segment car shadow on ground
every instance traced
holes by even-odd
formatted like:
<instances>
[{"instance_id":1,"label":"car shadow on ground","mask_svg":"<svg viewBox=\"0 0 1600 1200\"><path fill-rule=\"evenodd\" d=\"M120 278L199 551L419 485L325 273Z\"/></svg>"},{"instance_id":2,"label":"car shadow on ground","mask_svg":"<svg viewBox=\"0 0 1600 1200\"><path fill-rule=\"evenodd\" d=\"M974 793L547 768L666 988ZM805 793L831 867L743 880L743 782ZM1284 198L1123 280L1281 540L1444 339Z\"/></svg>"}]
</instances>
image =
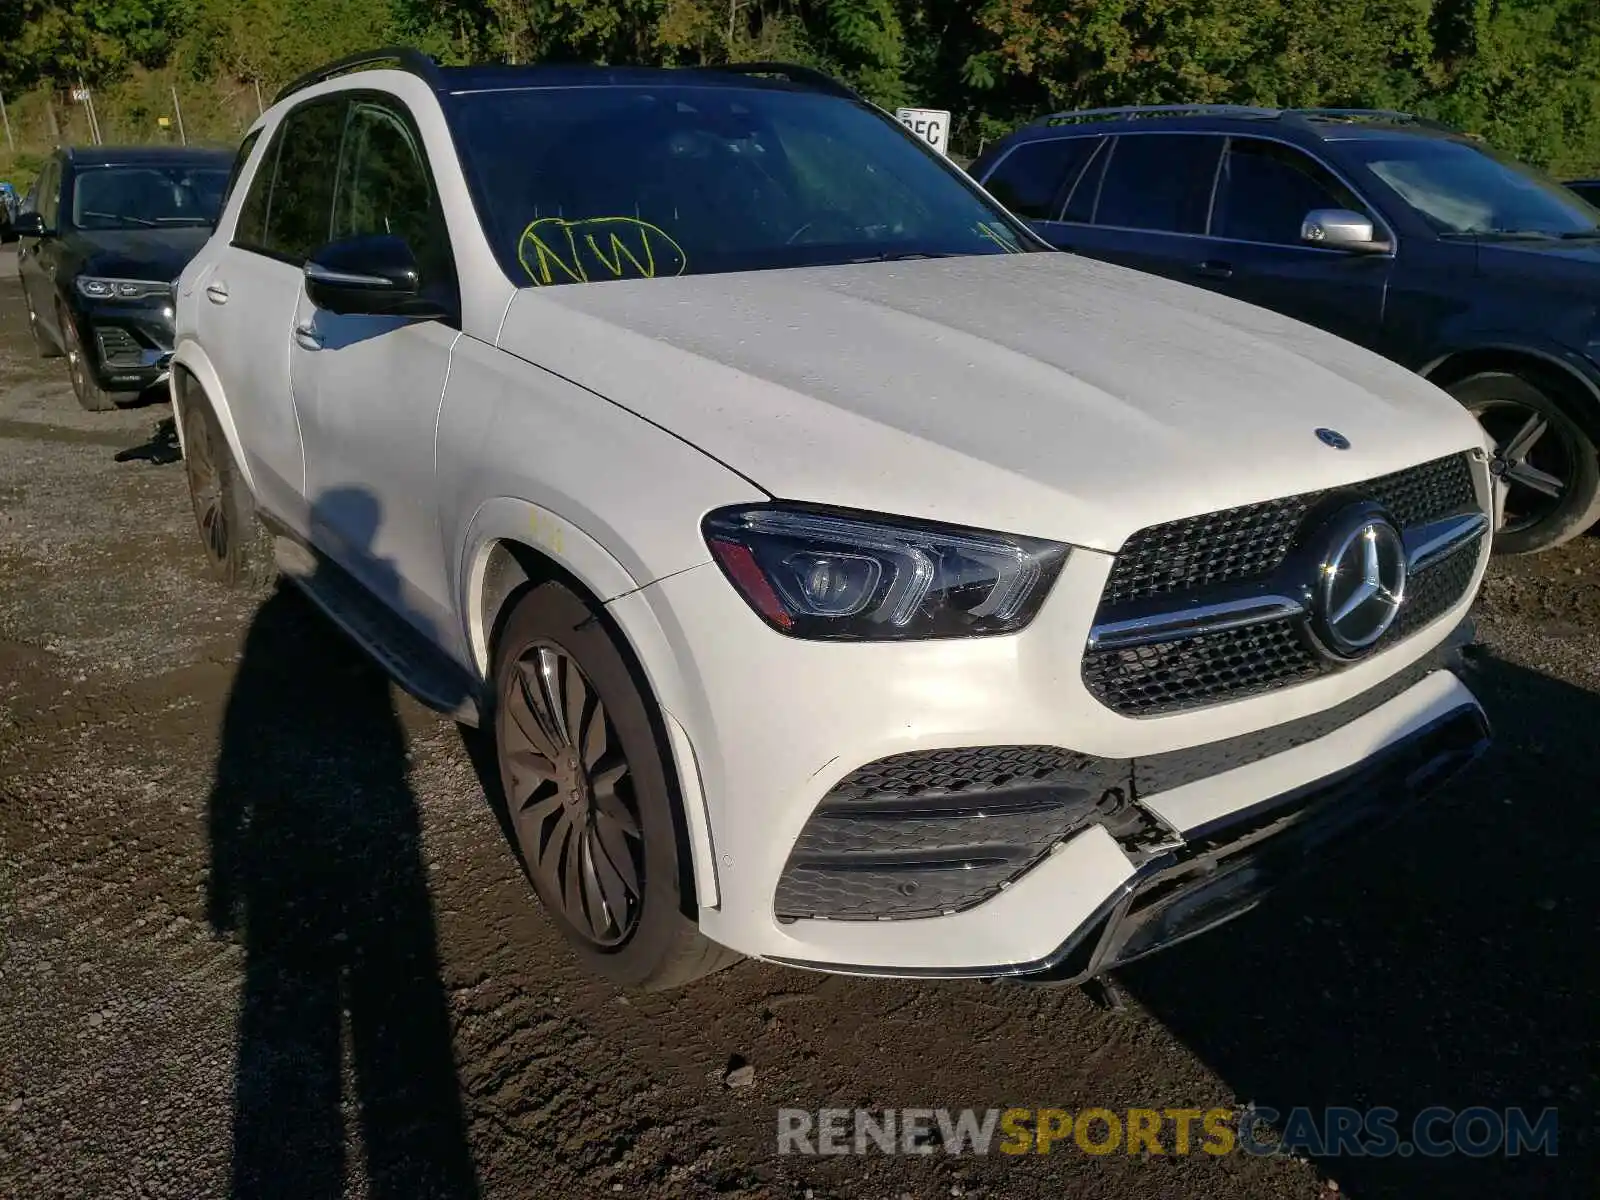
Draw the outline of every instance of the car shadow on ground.
<instances>
[{"instance_id":1,"label":"car shadow on ground","mask_svg":"<svg viewBox=\"0 0 1600 1200\"><path fill-rule=\"evenodd\" d=\"M239 1018L233 1139L233 1197L312 1198L344 1195L348 1176L363 1176L373 1197L473 1197L478 1189L467 1139L452 1048L448 1006L440 975L418 809L407 779L406 748L387 676L286 582L265 600L252 621L227 706L209 811L211 858L207 915L217 932L238 936L247 955ZM347 1110L358 1128L364 1162L352 1171L345 1163ZM346 1063L354 1087L347 1107L343 1087Z\"/></svg>"},{"instance_id":2,"label":"car shadow on ground","mask_svg":"<svg viewBox=\"0 0 1600 1200\"><path fill-rule=\"evenodd\" d=\"M1527 1110L1530 1120L1555 1107L1559 1125L1557 1156L1454 1155L1316 1156L1319 1168L1353 1198L1593 1196L1596 1069L1595 913L1600 910L1600 807L1595 801L1600 696L1487 655L1479 655L1468 674L1495 727L1495 747L1460 779L1380 836L1280 891L1267 905L1217 932L1125 969L1123 984L1246 1102L1275 1109L1388 1106L1397 1110L1399 1140L1408 1141L1415 1116L1431 1106ZM1449 1121L1428 1127L1435 1137L1450 1135ZM1486 1137L1481 1123L1468 1136Z\"/></svg>"}]
</instances>

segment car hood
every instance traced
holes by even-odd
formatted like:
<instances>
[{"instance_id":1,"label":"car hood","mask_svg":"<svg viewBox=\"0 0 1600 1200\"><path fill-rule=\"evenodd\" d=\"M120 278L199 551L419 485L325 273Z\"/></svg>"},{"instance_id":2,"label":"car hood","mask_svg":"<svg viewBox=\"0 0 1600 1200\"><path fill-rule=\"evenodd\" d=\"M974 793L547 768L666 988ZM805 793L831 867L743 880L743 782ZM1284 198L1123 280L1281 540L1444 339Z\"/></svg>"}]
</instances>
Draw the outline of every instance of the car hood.
<instances>
[{"instance_id":1,"label":"car hood","mask_svg":"<svg viewBox=\"0 0 1600 1200\"><path fill-rule=\"evenodd\" d=\"M212 231L210 227L183 226L161 229L75 231L72 235L79 273L109 277L169 282L176 279L190 260L206 242Z\"/></svg>"},{"instance_id":2,"label":"car hood","mask_svg":"<svg viewBox=\"0 0 1600 1200\"><path fill-rule=\"evenodd\" d=\"M695 445L778 497L1031 534L1114 551L1132 531L1161 520L1365 479L1440 455L1484 445L1476 423L1440 390L1382 358L1298 322L1194 288L1074 256L1042 253L581 284L520 291L502 323L499 346L606 397ZM1315 434L1321 426L1343 433L1351 447L1333 450Z\"/></svg>"}]
</instances>

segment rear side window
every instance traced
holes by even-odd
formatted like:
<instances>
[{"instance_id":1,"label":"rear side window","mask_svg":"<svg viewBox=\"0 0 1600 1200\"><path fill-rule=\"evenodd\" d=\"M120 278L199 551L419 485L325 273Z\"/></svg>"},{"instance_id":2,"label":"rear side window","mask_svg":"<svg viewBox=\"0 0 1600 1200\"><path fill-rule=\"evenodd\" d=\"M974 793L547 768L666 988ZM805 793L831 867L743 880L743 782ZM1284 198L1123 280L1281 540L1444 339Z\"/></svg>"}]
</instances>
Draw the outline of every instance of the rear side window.
<instances>
[{"instance_id":1,"label":"rear side window","mask_svg":"<svg viewBox=\"0 0 1600 1200\"><path fill-rule=\"evenodd\" d=\"M291 111L280 125L256 173L242 207L233 243L300 265L330 239L334 195L347 98L339 96L311 101Z\"/></svg>"},{"instance_id":2,"label":"rear side window","mask_svg":"<svg viewBox=\"0 0 1600 1200\"><path fill-rule=\"evenodd\" d=\"M1343 208L1370 215L1354 194L1321 164L1294 147L1260 139L1232 138L1222 164L1211 225L1212 236L1283 245L1301 245L1300 229L1308 213L1314 209Z\"/></svg>"},{"instance_id":3,"label":"rear side window","mask_svg":"<svg viewBox=\"0 0 1600 1200\"><path fill-rule=\"evenodd\" d=\"M1020 144L1004 157L985 183L989 191L1017 215L1035 219L1053 220L1058 216L1056 199L1074 183L1101 140L1096 136L1035 141Z\"/></svg>"},{"instance_id":4,"label":"rear side window","mask_svg":"<svg viewBox=\"0 0 1600 1200\"><path fill-rule=\"evenodd\" d=\"M1125 134L1118 137L1106 169L1094 222L1098 225L1164 232L1199 234L1205 232L1213 187L1224 140L1221 136L1170 134Z\"/></svg>"}]
</instances>

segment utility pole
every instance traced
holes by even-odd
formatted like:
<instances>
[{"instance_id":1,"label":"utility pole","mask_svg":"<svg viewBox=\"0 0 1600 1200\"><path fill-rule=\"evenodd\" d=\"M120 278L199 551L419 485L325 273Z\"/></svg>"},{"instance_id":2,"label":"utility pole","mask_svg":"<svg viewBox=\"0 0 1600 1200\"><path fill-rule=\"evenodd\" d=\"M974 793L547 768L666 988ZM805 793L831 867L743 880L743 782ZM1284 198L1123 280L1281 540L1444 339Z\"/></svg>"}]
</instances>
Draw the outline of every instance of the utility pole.
<instances>
[{"instance_id":1,"label":"utility pole","mask_svg":"<svg viewBox=\"0 0 1600 1200\"><path fill-rule=\"evenodd\" d=\"M264 108L260 86L259 77L253 79L255 95L258 106L258 117L264 113Z\"/></svg>"},{"instance_id":2,"label":"utility pole","mask_svg":"<svg viewBox=\"0 0 1600 1200\"><path fill-rule=\"evenodd\" d=\"M0 92L0 121L4 126L8 146L13 152L15 149L15 143L4 101L3 92Z\"/></svg>"},{"instance_id":3,"label":"utility pole","mask_svg":"<svg viewBox=\"0 0 1600 1200\"><path fill-rule=\"evenodd\" d=\"M181 105L175 83L171 87L171 92L174 103L174 109L180 135L181 143L186 146L187 140L185 128L181 110Z\"/></svg>"}]
</instances>

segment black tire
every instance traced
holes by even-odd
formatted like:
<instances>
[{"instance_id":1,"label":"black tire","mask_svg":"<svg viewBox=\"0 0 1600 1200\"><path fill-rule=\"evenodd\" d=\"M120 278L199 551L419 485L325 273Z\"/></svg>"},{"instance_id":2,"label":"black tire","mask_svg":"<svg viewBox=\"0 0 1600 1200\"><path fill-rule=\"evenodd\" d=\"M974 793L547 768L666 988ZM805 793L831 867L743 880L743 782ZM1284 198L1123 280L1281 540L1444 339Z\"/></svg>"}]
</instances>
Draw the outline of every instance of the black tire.
<instances>
[{"instance_id":1,"label":"black tire","mask_svg":"<svg viewBox=\"0 0 1600 1200\"><path fill-rule=\"evenodd\" d=\"M522 593L503 625L495 652L495 750L516 848L525 871L555 924L588 969L619 985L654 991L676 988L737 961L739 955L703 937L691 915L687 839L660 730L652 719L646 689L596 610L562 584L546 583Z\"/></svg>"},{"instance_id":2,"label":"black tire","mask_svg":"<svg viewBox=\"0 0 1600 1200\"><path fill-rule=\"evenodd\" d=\"M25 305L30 332L38 355L42 358L56 358L63 354L63 349L46 335L39 321L36 309L24 288Z\"/></svg>"},{"instance_id":3,"label":"black tire","mask_svg":"<svg viewBox=\"0 0 1600 1200\"><path fill-rule=\"evenodd\" d=\"M70 314L57 305L58 325L61 331L68 364L69 375L76 398L84 410L94 412L111 411L117 407L115 395L99 386L95 380L75 324Z\"/></svg>"},{"instance_id":4,"label":"black tire","mask_svg":"<svg viewBox=\"0 0 1600 1200\"><path fill-rule=\"evenodd\" d=\"M1475 374L1449 385L1446 390L1474 414L1494 441L1505 471L1505 523L1495 536L1494 553L1504 555L1528 554L1554 548L1583 533L1600 518L1600 458L1594 441L1547 388L1516 373L1493 371Z\"/></svg>"},{"instance_id":5,"label":"black tire","mask_svg":"<svg viewBox=\"0 0 1600 1200\"><path fill-rule=\"evenodd\" d=\"M254 503L209 403L197 385L189 380L182 385L182 415L185 470L198 531L210 576L230 587L252 590L264 587L276 577L277 569L270 536L256 515Z\"/></svg>"}]
</instances>

